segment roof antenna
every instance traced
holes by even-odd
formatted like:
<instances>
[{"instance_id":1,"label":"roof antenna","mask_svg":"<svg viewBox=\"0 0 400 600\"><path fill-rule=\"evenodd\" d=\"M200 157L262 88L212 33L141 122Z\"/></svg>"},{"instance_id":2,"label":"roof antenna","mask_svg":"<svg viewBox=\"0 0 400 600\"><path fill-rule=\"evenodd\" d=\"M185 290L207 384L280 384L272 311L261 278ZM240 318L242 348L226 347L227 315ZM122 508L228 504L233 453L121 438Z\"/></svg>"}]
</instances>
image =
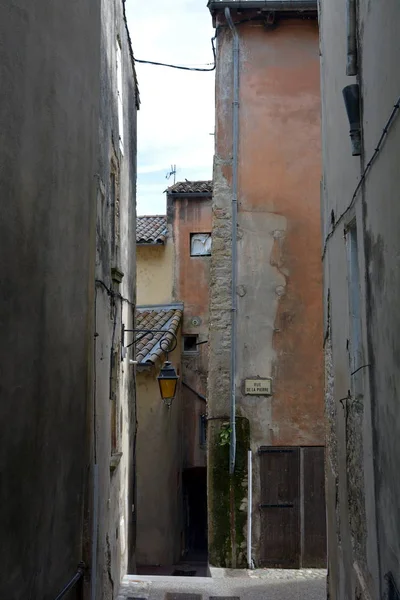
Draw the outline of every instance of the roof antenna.
<instances>
[{"instance_id":1,"label":"roof antenna","mask_svg":"<svg viewBox=\"0 0 400 600\"><path fill-rule=\"evenodd\" d=\"M177 170L176 169L176 165L171 165L170 171L166 174L166 179L168 179L169 180L172 175L173 177L173 182L175 186L176 180L176 174Z\"/></svg>"}]
</instances>

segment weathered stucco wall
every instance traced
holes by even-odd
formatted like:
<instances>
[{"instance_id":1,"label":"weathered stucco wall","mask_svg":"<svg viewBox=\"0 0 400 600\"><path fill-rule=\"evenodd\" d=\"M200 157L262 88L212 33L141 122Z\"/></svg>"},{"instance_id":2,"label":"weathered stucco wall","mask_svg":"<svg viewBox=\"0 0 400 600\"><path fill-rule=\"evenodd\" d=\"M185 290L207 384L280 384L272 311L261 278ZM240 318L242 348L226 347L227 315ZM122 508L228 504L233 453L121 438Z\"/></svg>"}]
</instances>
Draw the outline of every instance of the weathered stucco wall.
<instances>
[{"instance_id":1,"label":"weathered stucco wall","mask_svg":"<svg viewBox=\"0 0 400 600\"><path fill-rule=\"evenodd\" d=\"M122 323L126 329L134 328L134 308L136 301L136 245L135 241L136 221L136 87L121 0L108 1L104 0L102 6L101 91L100 100L100 148L98 166L96 284L96 333L95 346L96 358L95 381L96 439L96 459L99 470L98 498L97 595L106 599L115 597L122 576L133 569L135 564L135 515L132 509L136 503L134 495L134 450L136 415L135 401L134 368L128 361L133 357L133 349L128 350L127 357L121 361L121 337ZM121 63L123 123L119 122L117 98L117 43L121 49ZM121 284L113 273L116 268L123 276ZM123 153L119 143L120 130L123 126ZM129 343L133 335L128 333L125 343Z\"/></svg>"},{"instance_id":2,"label":"weathered stucco wall","mask_svg":"<svg viewBox=\"0 0 400 600\"><path fill-rule=\"evenodd\" d=\"M198 335L197 353L182 353L182 378L193 390L206 397L207 389L208 363L209 310L210 256L191 256L190 237L191 233L211 233L212 223L212 196L206 197L189 194L184 198L174 198L172 194L168 194L168 216L173 228L173 240L175 251L173 289L174 299L184 302L184 317L182 329L182 335ZM199 425L201 414L205 414L205 404L187 387L183 386L182 391L183 396L185 424L184 433L184 468L206 466L206 454L205 447L200 445Z\"/></svg>"},{"instance_id":3,"label":"weathered stucco wall","mask_svg":"<svg viewBox=\"0 0 400 600\"><path fill-rule=\"evenodd\" d=\"M156 378L161 367L161 363L149 369L137 372L138 424L137 445L137 565L172 565L179 560L182 549L182 534L183 530L182 515L182 408L181 385L178 381L177 394L170 409L165 405L160 396L159 384ZM180 343L170 355L170 360L180 376Z\"/></svg>"},{"instance_id":4,"label":"weathered stucco wall","mask_svg":"<svg viewBox=\"0 0 400 600\"><path fill-rule=\"evenodd\" d=\"M165 245L141 245L137 246L137 301L139 305L153 305L170 303L172 298L173 276L174 266L174 246L171 239L171 232L169 232Z\"/></svg>"},{"instance_id":5,"label":"weathered stucco wall","mask_svg":"<svg viewBox=\"0 0 400 600\"><path fill-rule=\"evenodd\" d=\"M400 522L398 470L400 421L398 409L399 368L397 291L399 284L398 262L397 205L398 174L396 154L399 142L399 126L395 123L379 156L366 180L365 186L328 241L324 263L325 326L329 335L326 353L331 375L326 397L329 427L327 471L328 505L329 591L331 599L361 598L392 597L385 576L391 571L399 588ZM386 121L399 95L399 77L395 62L400 46L398 34L399 11L397 3L391 0L385 4L384 12L369 2L358 2L358 47L359 73L357 78L346 76L346 21L345 0L334 3L323 3L320 10L321 32L322 115L324 179L322 201L325 237L332 229L332 225L349 205L361 173L373 153ZM357 228L358 264L360 275L359 297L362 363L368 366L352 377L348 351L352 343L348 290L349 266L344 229L351 223ZM363 154L360 158L352 157L348 132L349 128L341 92L343 87L357 81L360 85Z\"/></svg>"},{"instance_id":6,"label":"weathered stucco wall","mask_svg":"<svg viewBox=\"0 0 400 600\"><path fill-rule=\"evenodd\" d=\"M65 3L50 8L48 2L18 0L0 5L0 37L1 107L0 182L2 209L0 242L2 255L1 282L0 314L2 347L1 408L1 526L2 535L0 597L53 599L75 572L82 555L82 525L85 469L88 461L87 416L90 385L88 363L92 355L94 279L94 222L96 191L96 159L98 132L98 103L100 62L100 8L87 0L77 3Z\"/></svg>"},{"instance_id":7,"label":"weathered stucco wall","mask_svg":"<svg viewBox=\"0 0 400 600\"><path fill-rule=\"evenodd\" d=\"M4 137L0 147L0 182L4 218L1 223L1 253L9 258L1 269L3 286L10 291L0 299L0 317L3 343L1 412L2 446L0 461L2 476L1 494L2 570L0 597L54 599L75 573L79 561L86 561L85 594L90 592L90 578L97 581L97 599L110 598L117 592L120 575L126 568L127 544L131 544L128 482L131 475L131 449L126 441L132 419L127 398L134 399L133 376L120 374L122 419L125 428L121 436L124 455L119 472L110 483L110 348L113 328L110 295L94 283L96 277L111 289L109 182L112 139L118 137L114 50L116 36L120 34L124 67L126 160L120 175L121 267L126 273L120 292L134 303L135 272L134 268L136 125L136 94L121 1L99 4L85 1L54 6L43 0L34 3L18 0L0 6L0 64L2 84L0 122ZM98 549L98 569L90 573L92 553ZM99 507L99 526L93 527L94 501ZM100 475L97 496L93 491L95 470ZM124 305L124 320L128 326L132 311Z\"/></svg>"},{"instance_id":8,"label":"weathered stucco wall","mask_svg":"<svg viewBox=\"0 0 400 600\"><path fill-rule=\"evenodd\" d=\"M202 440L201 429L201 417L207 415L207 405L205 400L199 399L197 395L192 391L184 386L182 386L183 410L183 421L184 425L183 432L183 468L206 467L206 441ZM183 374L185 372L188 379L188 370L182 367ZM190 369L189 374L194 373ZM193 379L196 379L194 375Z\"/></svg>"},{"instance_id":9,"label":"weathered stucco wall","mask_svg":"<svg viewBox=\"0 0 400 600\"><path fill-rule=\"evenodd\" d=\"M210 256L203 256L190 257L190 233L211 233L211 198L193 197L189 194L187 198L169 199L169 205L173 203L173 237L175 248L174 296L185 303L185 308L183 332L196 334L206 330L208 323L208 291ZM200 327L192 324L191 319L196 316L201 316L202 322Z\"/></svg>"},{"instance_id":10,"label":"weathered stucco wall","mask_svg":"<svg viewBox=\"0 0 400 600\"><path fill-rule=\"evenodd\" d=\"M260 548L260 524L259 520L260 484L258 449L261 445L324 445L322 371L322 289L319 194L320 180L318 27L315 20L304 21L291 19L280 21L272 31L257 23L238 25L240 52L238 243L238 306L236 396L238 415L250 421L250 447L253 451L253 554L257 562ZM216 153L214 167L213 226L213 252L211 268L209 385L208 392L210 418L218 418L229 414L231 293L232 111L232 87L233 75L231 33L224 27L218 34ZM272 398L244 396L244 378L272 377ZM214 425L210 429L209 455L210 487L217 485L212 472L222 470L216 466L219 427ZM244 563L245 538L241 550L236 542L237 561ZM236 513L236 528L247 508L243 505ZM215 497L209 495L209 508L211 515L215 514ZM213 515L210 520L210 538L218 525Z\"/></svg>"}]
</instances>

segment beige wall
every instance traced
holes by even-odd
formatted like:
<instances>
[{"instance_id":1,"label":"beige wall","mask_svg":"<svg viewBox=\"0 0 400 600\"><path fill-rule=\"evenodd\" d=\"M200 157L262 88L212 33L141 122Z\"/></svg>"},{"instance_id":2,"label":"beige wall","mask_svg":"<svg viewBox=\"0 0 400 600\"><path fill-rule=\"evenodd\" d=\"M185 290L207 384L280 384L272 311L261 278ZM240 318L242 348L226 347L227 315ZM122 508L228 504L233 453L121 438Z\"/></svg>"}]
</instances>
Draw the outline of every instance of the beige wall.
<instances>
[{"instance_id":1,"label":"beige wall","mask_svg":"<svg viewBox=\"0 0 400 600\"><path fill-rule=\"evenodd\" d=\"M147 371L137 372L137 406L138 422L137 445L137 565L171 565L179 559L181 551L182 519L182 479L181 475L182 455L182 414L181 385L178 381L178 391L170 409L163 403L160 396L159 386L156 378L160 370L161 364ZM169 359L180 374L180 344L171 355Z\"/></svg>"},{"instance_id":2,"label":"beige wall","mask_svg":"<svg viewBox=\"0 0 400 600\"><path fill-rule=\"evenodd\" d=\"M174 247L170 238L167 238L165 245L155 245L151 246L137 245L137 301L138 305L152 305L157 304L170 303L172 298Z\"/></svg>"}]
</instances>

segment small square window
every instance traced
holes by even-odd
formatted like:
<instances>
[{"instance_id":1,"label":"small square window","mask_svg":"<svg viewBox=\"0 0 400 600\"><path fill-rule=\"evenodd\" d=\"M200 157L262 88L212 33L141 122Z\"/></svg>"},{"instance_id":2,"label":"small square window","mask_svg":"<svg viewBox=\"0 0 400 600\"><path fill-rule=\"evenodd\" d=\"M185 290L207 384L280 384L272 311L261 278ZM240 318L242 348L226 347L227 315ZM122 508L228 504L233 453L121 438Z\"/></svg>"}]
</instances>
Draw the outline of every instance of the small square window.
<instances>
[{"instance_id":1,"label":"small square window","mask_svg":"<svg viewBox=\"0 0 400 600\"><path fill-rule=\"evenodd\" d=\"M190 256L211 256L211 233L192 233L190 236Z\"/></svg>"},{"instance_id":2,"label":"small square window","mask_svg":"<svg viewBox=\"0 0 400 600\"><path fill-rule=\"evenodd\" d=\"M194 353L198 351L198 344L197 346L198 336L196 335L187 335L183 336L183 351L185 352Z\"/></svg>"}]
</instances>

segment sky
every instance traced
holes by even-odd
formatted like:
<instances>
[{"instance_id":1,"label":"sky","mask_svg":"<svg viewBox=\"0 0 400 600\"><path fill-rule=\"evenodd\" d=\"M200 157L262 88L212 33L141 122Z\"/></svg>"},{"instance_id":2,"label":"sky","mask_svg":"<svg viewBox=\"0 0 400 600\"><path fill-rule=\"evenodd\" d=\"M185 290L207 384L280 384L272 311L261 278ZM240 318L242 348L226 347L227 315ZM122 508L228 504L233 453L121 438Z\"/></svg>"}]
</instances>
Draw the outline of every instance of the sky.
<instances>
[{"instance_id":1,"label":"sky","mask_svg":"<svg viewBox=\"0 0 400 600\"><path fill-rule=\"evenodd\" d=\"M176 181L211 179L214 143L214 72L193 72L136 63L141 105L138 114L138 172L137 215L165 214L166 206L165 189L173 183L173 177L167 180L166 175L175 163L177 168ZM214 33L210 14L207 8L207 0L126 0L126 12L135 58L140 59L188 66L207 67L213 60L211 41Z\"/></svg>"}]
</instances>

